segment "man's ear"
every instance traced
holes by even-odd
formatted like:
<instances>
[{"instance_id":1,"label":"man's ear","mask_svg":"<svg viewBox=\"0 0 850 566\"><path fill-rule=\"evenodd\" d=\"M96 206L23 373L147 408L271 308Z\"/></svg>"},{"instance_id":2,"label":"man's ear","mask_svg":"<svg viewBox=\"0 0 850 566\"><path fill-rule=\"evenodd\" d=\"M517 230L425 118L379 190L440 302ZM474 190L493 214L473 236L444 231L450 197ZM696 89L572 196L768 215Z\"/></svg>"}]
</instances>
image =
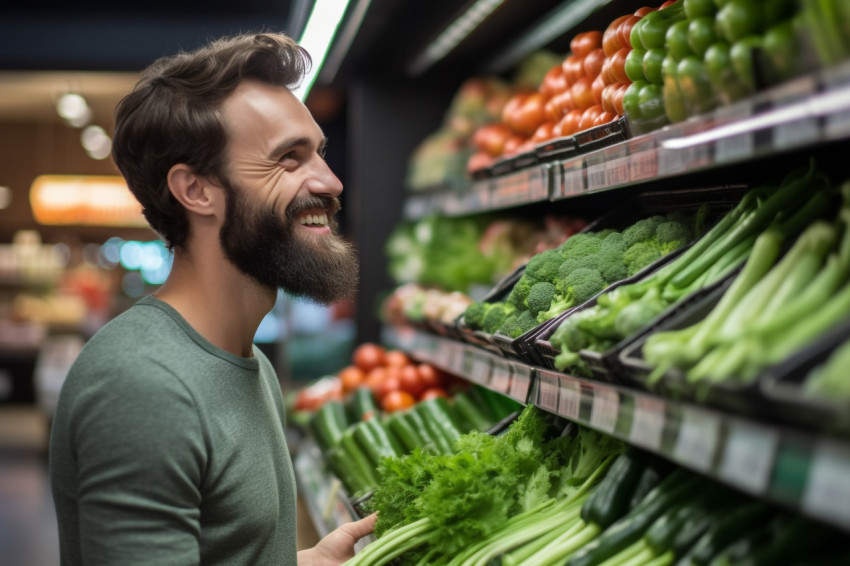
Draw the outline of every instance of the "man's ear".
<instances>
[{"instance_id":1,"label":"man's ear","mask_svg":"<svg viewBox=\"0 0 850 566\"><path fill-rule=\"evenodd\" d=\"M203 216L211 216L221 209L221 203L218 201L224 197L222 188L210 182L209 178L197 174L190 166L181 163L173 166L169 171L167 176L168 186L171 193L188 211Z\"/></svg>"}]
</instances>

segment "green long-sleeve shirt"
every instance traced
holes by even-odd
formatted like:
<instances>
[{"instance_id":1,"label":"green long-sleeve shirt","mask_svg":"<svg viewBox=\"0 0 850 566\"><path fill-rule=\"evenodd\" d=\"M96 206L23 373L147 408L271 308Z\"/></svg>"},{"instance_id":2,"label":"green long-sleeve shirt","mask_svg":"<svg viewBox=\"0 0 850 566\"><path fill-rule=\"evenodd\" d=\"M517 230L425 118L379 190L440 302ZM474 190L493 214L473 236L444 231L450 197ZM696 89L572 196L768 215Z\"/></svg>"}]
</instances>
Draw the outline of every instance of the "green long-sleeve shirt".
<instances>
[{"instance_id":1,"label":"green long-sleeve shirt","mask_svg":"<svg viewBox=\"0 0 850 566\"><path fill-rule=\"evenodd\" d=\"M295 481L284 435L284 408L276 375L268 359L255 347L253 358L242 358L219 349L199 335L172 307L152 297L147 297L108 324L88 342L73 365L61 392L51 432L50 473L58 519L62 565L294 565L296 561L295 516Z\"/></svg>"}]
</instances>

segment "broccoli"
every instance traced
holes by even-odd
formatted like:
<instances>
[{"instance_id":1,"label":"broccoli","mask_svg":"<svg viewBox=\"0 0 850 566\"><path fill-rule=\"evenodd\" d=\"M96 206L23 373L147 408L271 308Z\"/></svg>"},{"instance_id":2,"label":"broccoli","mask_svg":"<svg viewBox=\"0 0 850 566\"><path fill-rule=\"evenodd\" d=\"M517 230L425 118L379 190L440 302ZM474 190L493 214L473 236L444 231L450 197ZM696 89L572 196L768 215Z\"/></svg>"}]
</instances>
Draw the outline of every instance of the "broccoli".
<instances>
[{"instance_id":1,"label":"broccoli","mask_svg":"<svg viewBox=\"0 0 850 566\"><path fill-rule=\"evenodd\" d=\"M625 244L623 234L619 232L611 232L603 239L601 245L603 249L612 247L616 247L622 250L626 249L625 248Z\"/></svg>"},{"instance_id":2,"label":"broccoli","mask_svg":"<svg viewBox=\"0 0 850 566\"><path fill-rule=\"evenodd\" d=\"M627 267L624 261L624 247L621 242L609 245L605 245L606 239L598 255L597 267L604 281L609 284L627 277L628 273Z\"/></svg>"},{"instance_id":3,"label":"broccoli","mask_svg":"<svg viewBox=\"0 0 850 566\"><path fill-rule=\"evenodd\" d=\"M526 273L524 273L514 286L507 298L507 301L519 310L524 310L527 308L526 301L528 295L531 287L538 281Z\"/></svg>"},{"instance_id":4,"label":"broccoli","mask_svg":"<svg viewBox=\"0 0 850 566\"><path fill-rule=\"evenodd\" d=\"M584 302L606 287L606 284L598 270L590 268L579 268L572 272L565 278L560 280L556 286L556 293L548 310L539 312L537 318L539 322L551 319L571 308Z\"/></svg>"},{"instance_id":5,"label":"broccoli","mask_svg":"<svg viewBox=\"0 0 850 566\"><path fill-rule=\"evenodd\" d=\"M667 220L664 216L657 215L639 220L623 231L623 239L627 248L631 248L636 243L654 239L656 230L659 225Z\"/></svg>"},{"instance_id":6,"label":"broccoli","mask_svg":"<svg viewBox=\"0 0 850 566\"><path fill-rule=\"evenodd\" d=\"M525 269L525 273L537 281L543 281L554 282L557 277L559 268L563 259L556 249L553 249L544 251L533 256L528 262Z\"/></svg>"},{"instance_id":7,"label":"broccoli","mask_svg":"<svg viewBox=\"0 0 850 566\"><path fill-rule=\"evenodd\" d=\"M579 233L573 235L557 248L559 254L564 258L579 258L597 253L601 246L601 240L596 236L591 233Z\"/></svg>"},{"instance_id":8,"label":"broccoli","mask_svg":"<svg viewBox=\"0 0 850 566\"><path fill-rule=\"evenodd\" d=\"M505 302L493 303L487 312L483 320L482 330L489 334L494 334L511 314L516 312L515 307L509 303Z\"/></svg>"},{"instance_id":9,"label":"broccoli","mask_svg":"<svg viewBox=\"0 0 850 566\"><path fill-rule=\"evenodd\" d=\"M549 309L551 302L556 290L555 285L547 281L540 281L532 286L527 299L528 310L537 315L540 311L544 311Z\"/></svg>"},{"instance_id":10,"label":"broccoli","mask_svg":"<svg viewBox=\"0 0 850 566\"><path fill-rule=\"evenodd\" d=\"M651 241L643 241L635 244L628 248L623 256L623 260L627 267L628 276L634 275L646 266L662 257L662 252L658 244Z\"/></svg>"},{"instance_id":11,"label":"broccoli","mask_svg":"<svg viewBox=\"0 0 850 566\"><path fill-rule=\"evenodd\" d=\"M675 221L668 221L658 225L656 229L656 239L662 249L662 253L669 253L678 249L687 243L692 239L692 234L685 224Z\"/></svg>"},{"instance_id":12,"label":"broccoli","mask_svg":"<svg viewBox=\"0 0 850 566\"><path fill-rule=\"evenodd\" d=\"M512 338L517 338L529 331L538 325L537 321L530 311L526 311L521 312L510 315L499 329L498 333L506 335Z\"/></svg>"},{"instance_id":13,"label":"broccoli","mask_svg":"<svg viewBox=\"0 0 850 566\"><path fill-rule=\"evenodd\" d=\"M482 302L474 302L468 306L463 315L464 322L466 326L474 330L479 330L483 328L486 315L490 309L491 305L490 303Z\"/></svg>"}]
</instances>

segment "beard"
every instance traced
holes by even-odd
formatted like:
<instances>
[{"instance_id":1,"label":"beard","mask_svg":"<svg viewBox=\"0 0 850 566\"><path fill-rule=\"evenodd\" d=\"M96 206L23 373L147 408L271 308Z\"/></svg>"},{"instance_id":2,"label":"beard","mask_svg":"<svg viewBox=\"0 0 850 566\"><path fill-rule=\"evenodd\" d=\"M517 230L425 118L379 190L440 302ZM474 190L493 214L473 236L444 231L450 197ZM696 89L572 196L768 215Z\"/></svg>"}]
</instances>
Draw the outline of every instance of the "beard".
<instances>
[{"instance_id":1,"label":"beard","mask_svg":"<svg viewBox=\"0 0 850 566\"><path fill-rule=\"evenodd\" d=\"M281 289L294 296L306 298L325 305L341 300L353 298L356 292L359 269L359 262L353 247L336 234L337 225L332 216L341 208L336 198L312 196L293 199L286 211L286 219L281 218L270 206L251 206L245 197L245 192L224 181L227 211L225 221L220 231L220 241L226 257L241 271L265 287ZM301 211L320 208L327 212L331 235L317 235L298 230L296 218Z\"/></svg>"}]
</instances>

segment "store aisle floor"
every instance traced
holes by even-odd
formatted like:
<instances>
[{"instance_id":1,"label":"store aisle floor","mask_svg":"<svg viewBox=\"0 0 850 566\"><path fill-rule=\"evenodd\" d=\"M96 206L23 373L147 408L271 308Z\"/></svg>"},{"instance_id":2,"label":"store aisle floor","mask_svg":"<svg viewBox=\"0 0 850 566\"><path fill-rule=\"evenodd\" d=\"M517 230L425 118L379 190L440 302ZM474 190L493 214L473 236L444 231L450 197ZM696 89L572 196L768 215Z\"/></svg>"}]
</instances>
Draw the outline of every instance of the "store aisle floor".
<instances>
[{"instance_id":1,"label":"store aisle floor","mask_svg":"<svg viewBox=\"0 0 850 566\"><path fill-rule=\"evenodd\" d=\"M47 425L44 416L35 407L0 406L0 566L55 566L59 564L59 553L55 514L49 485L46 454L47 440Z\"/></svg>"}]
</instances>

